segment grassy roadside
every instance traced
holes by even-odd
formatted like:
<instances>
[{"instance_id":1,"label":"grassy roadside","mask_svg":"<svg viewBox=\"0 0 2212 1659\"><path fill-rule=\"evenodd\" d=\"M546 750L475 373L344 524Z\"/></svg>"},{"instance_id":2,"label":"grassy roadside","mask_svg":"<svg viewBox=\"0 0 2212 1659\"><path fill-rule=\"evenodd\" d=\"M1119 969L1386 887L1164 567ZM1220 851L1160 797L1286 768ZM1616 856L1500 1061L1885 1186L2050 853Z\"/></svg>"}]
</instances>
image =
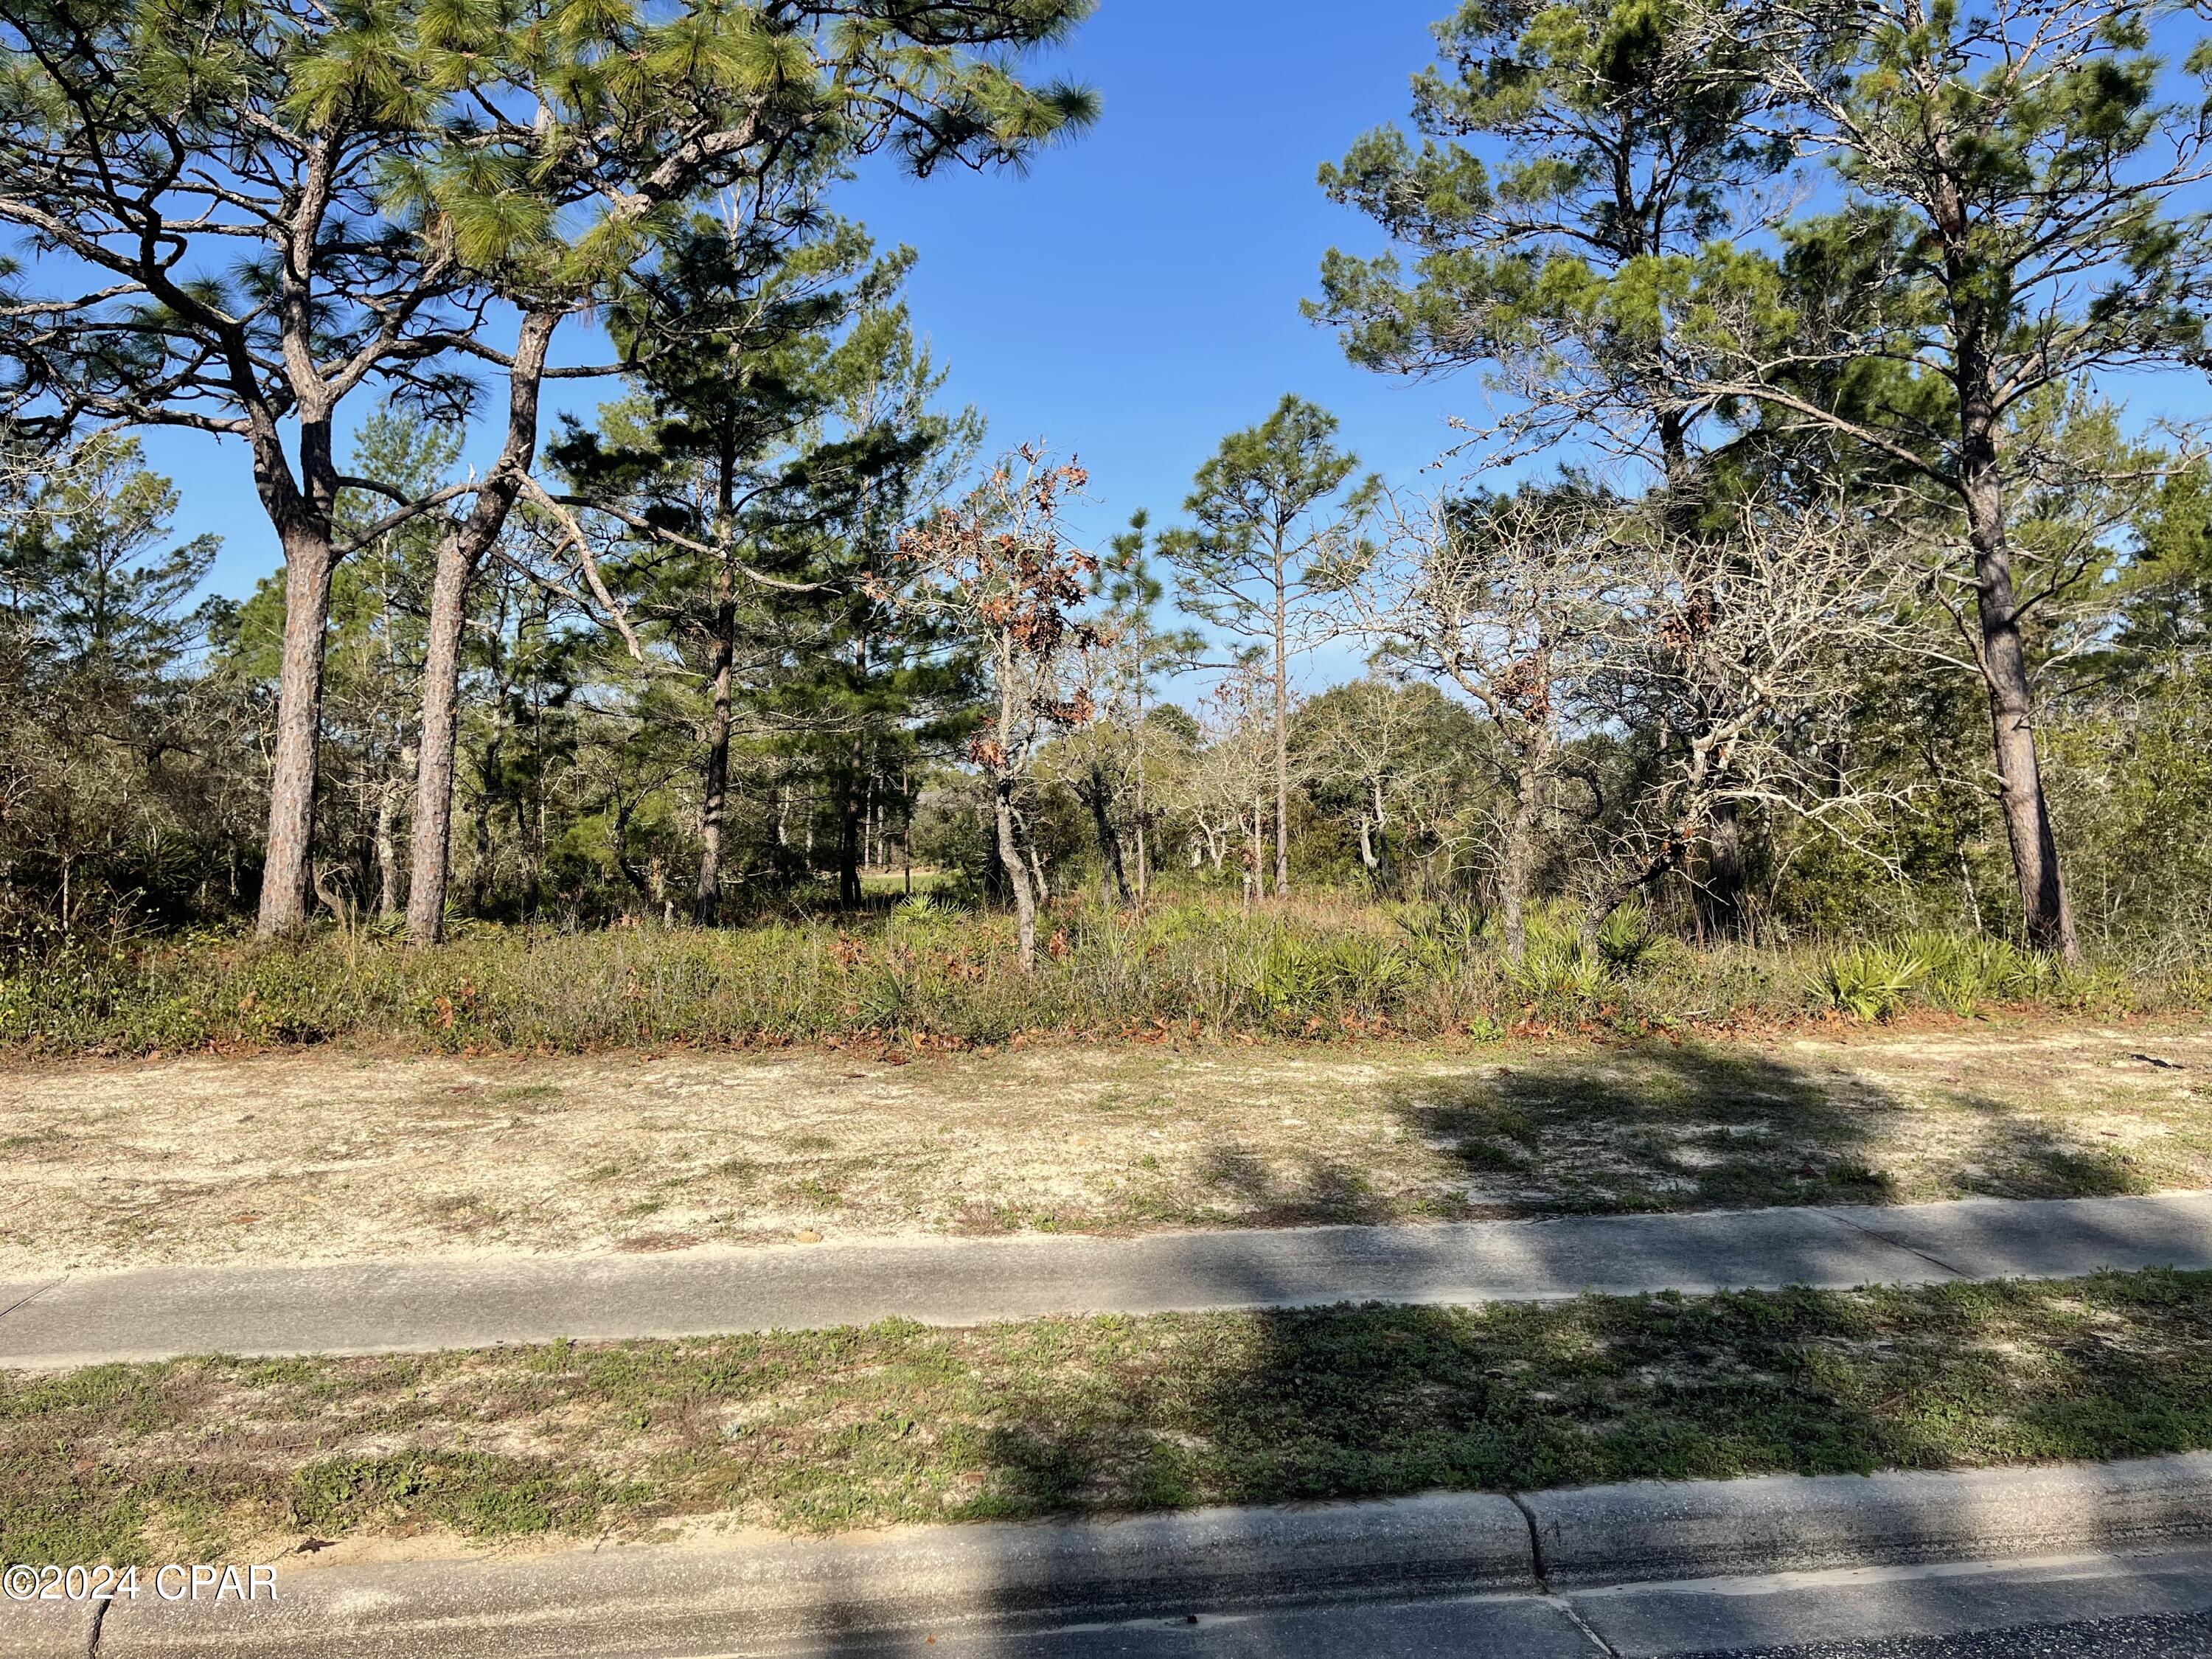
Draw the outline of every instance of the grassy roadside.
<instances>
[{"instance_id":1,"label":"grassy roadside","mask_svg":"<svg viewBox=\"0 0 2212 1659\"><path fill-rule=\"evenodd\" d=\"M1135 1511L1204 1504L1354 1498L1435 1489L1525 1489L1612 1480L1951 1468L2142 1455L2212 1446L2212 1273L2148 1273L2075 1281L1852 1292L1601 1298L1553 1308L1364 1309L1295 1314L1052 1320L951 1332L900 1324L804 1335L495 1351L349 1361L197 1360L0 1380L0 1534L10 1559L59 1561L276 1553L309 1539L653 1534L690 1519L819 1532L890 1522Z\"/></svg>"},{"instance_id":2,"label":"grassy roadside","mask_svg":"<svg viewBox=\"0 0 2212 1659\"><path fill-rule=\"evenodd\" d=\"M390 1258L429 1253L660 1251L825 1238L1446 1220L1516 1215L2103 1194L2212 1188L2212 1030L2202 1019L2109 1025L2053 1021L1692 1040L1032 1046L896 1063L877 1054L810 1052L391 1058L328 1047L248 1058L0 1067L0 1279L91 1267Z\"/></svg>"}]
</instances>

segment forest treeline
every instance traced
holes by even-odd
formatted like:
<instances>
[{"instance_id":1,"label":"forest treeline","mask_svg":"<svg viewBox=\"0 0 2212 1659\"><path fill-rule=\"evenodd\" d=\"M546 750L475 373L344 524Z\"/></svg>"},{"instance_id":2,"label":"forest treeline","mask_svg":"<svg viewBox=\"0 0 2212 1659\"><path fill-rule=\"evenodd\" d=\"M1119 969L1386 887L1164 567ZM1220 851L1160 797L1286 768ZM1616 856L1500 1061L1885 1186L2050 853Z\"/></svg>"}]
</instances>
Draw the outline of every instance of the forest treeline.
<instances>
[{"instance_id":1,"label":"forest treeline","mask_svg":"<svg viewBox=\"0 0 2212 1659\"><path fill-rule=\"evenodd\" d=\"M903 291L912 259L835 211L855 169L1021 164L1097 118L1095 94L1028 69L1081 24L1090 0L504 4L53 2L0 17L0 218L17 233L0 314L7 410L0 507L0 941L16 957L198 927L386 927L429 945L464 917L575 930L643 920L705 927L867 905L915 887L1013 910L1019 963L1056 944L1045 908L1078 891L1132 905L1164 887L1257 907L1316 889L1460 906L1518 960L1537 915L1598 937L1623 907L1698 940L1985 933L2045 953L2194 957L2210 921L2212 474L2199 424L2212 255L2212 112L2185 11L2106 0L1928 8L1917 0L1472 0L1441 24L1409 125L1362 137L1318 184L1376 225L1373 252L1326 252L1309 314L1377 374L1460 376L1474 415L1421 480L1383 482L1328 411L1291 395L1196 465L1188 498L1101 535L1073 434L1008 449L953 398ZM175 538L176 485L146 467L137 433L209 433L253 489L283 566L241 600L203 598L216 543ZM576 380L604 394L589 418L545 416L546 398Z\"/></svg>"}]
</instances>

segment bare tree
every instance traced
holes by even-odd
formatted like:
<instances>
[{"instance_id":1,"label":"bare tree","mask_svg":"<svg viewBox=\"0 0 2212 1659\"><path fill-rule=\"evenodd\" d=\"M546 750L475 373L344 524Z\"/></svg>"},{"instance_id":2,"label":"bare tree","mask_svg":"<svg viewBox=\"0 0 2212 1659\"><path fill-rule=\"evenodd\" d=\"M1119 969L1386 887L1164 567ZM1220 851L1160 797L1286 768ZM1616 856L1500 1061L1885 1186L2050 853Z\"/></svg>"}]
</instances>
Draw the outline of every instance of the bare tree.
<instances>
[{"instance_id":1,"label":"bare tree","mask_svg":"<svg viewBox=\"0 0 2212 1659\"><path fill-rule=\"evenodd\" d=\"M1178 803L1194 826L1213 871L1221 872L1230 848L1241 837L1243 889L1247 905L1266 890L1267 865L1264 850L1268 821L1268 795L1279 777L1273 731L1271 689L1264 664L1249 659L1229 672L1200 701L1197 739L1178 781Z\"/></svg>"},{"instance_id":2,"label":"bare tree","mask_svg":"<svg viewBox=\"0 0 2212 1659\"><path fill-rule=\"evenodd\" d=\"M1378 559L1342 590L1348 625L1380 641L1386 657L1452 683L1481 709L1497 738L1494 749L1510 805L1496 854L1498 895L1508 950L1517 960L1526 945L1525 915L1544 825L1553 807L1566 738L1613 633L1624 583L1613 565L1618 506L1586 490L1564 486L1499 498L1442 498L1393 503L1388 547Z\"/></svg>"},{"instance_id":3,"label":"bare tree","mask_svg":"<svg viewBox=\"0 0 2212 1659\"><path fill-rule=\"evenodd\" d=\"M1385 895L1401 891L1417 840L1440 842L1468 782L1468 747L1461 714L1432 684L1370 676L1323 692L1300 711L1294 746L1309 794L1321 810L1348 811L1356 825L1358 855L1376 892Z\"/></svg>"},{"instance_id":4,"label":"bare tree","mask_svg":"<svg viewBox=\"0 0 2212 1659\"><path fill-rule=\"evenodd\" d=\"M1038 747L1050 732L1080 727L1093 718L1096 702L1080 672L1084 657L1099 635L1077 615L1091 598L1099 562L1066 538L1059 517L1063 499L1083 489L1088 476L1074 463L1053 465L1038 447L1026 446L1003 459L964 501L939 509L900 537L890 575L871 579L871 594L886 604L935 613L968 636L978 648L987 687L985 724L968 746L968 756L990 786L995 843L1015 899L1020 963L1024 973L1034 969L1040 866L1021 844L1018 795L1031 775Z\"/></svg>"},{"instance_id":5,"label":"bare tree","mask_svg":"<svg viewBox=\"0 0 2212 1659\"><path fill-rule=\"evenodd\" d=\"M1589 879L1587 926L1593 932L1628 898L1684 869L1718 812L1731 806L1819 823L1865 848L1881 808L1899 804L1902 790L1867 783L1835 762L1833 747L1814 740L1841 720L1869 657L1907 643L1902 603L1913 583L1916 558L1887 544L1869 520L1832 497L1808 506L1757 498L1734 505L1723 523L1686 533L1650 507L1624 517L1609 539L1612 611L1584 687L1587 720L1625 735L1641 734L1656 750L1654 775L1622 811L1610 846Z\"/></svg>"}]
</instances>

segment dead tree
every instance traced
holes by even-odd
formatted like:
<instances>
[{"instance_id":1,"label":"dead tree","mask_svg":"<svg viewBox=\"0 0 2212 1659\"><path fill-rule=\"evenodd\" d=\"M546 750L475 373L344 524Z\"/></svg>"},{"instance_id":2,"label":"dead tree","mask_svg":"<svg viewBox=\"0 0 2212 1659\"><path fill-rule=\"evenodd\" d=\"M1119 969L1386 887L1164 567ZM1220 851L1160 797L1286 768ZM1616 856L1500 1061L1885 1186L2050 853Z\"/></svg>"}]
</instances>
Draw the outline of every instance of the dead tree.
<instances>
[{"instance_id":1,"label":"dead tree","mask_svg":"<svg viewBox=\"0 0 2212 1659\"><path fill-rule=\"evenodd\" d=\"M1657 750L1657 773L1632 802L1587 885L1586 928L1593 934L1623 902L1689 866L1690 856L1723 810L1816 823L1869 851L1869 834L1905 792L1872 784L1839 767L1832 752L1800 740L1804 732L1842 715L1869 657L1903 646L1908 629L1901 613L1916 560L1888 544L1864 518L1832 498L1807 507L1756 498L1735 506L1722 526L1686 532L1651 507L1625 514L1607 541L1613 608L1585 688L1587 720L1622 734L1644 734Z\"/></svg>"},{"instance_id":2,"label":"dead tree","mask_svg":"<svg viewBox=\"0 0 2212 1659\"><path fill-rule=\"evenodd\" d=\"M1613 625L1619 580L1609 562L1617 509L1604 498L1572 488L1528 490L1506 498L1439 498L1394 503L1389 544L1375 563L1341 589L1352 626L1377 641L1387 658L1454 684L1481 710L1495 735L1494 759L1510 803L1493 854L1498 902L1508 951L1516 960L1525 949L1525 914L1546 823L1553 813L1567 732Z\"/></svg>"}]
</instances>

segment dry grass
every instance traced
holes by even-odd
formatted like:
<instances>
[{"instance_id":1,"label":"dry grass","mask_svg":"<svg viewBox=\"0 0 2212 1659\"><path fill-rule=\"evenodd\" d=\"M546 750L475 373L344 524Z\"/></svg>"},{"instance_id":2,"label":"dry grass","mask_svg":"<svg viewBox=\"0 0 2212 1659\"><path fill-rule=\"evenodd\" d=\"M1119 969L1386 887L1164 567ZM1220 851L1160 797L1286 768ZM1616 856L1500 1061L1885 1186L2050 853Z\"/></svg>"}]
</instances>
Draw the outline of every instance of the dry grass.
<instances>
[{"instance_id":1,"label":"dry grass","mask_svg":"<svg viewBox=\"0 0 2212 1659\"><path fill-rule=\"evenodd\" d=\"M244 1059L19 1066L0 1074L0 1275L159 1262L283 1261L441 1254L671 1249L792 1239L1044 1229L1097 1231L1832 1201L1910 1201L1978 1193L2039 1196L2212 1186L2212 1032L2191 1025L1978 1025L1692 1042L1038 1046L890 1062L882 1049L464 1059L349 1054L333 1047Z\"/></svg>"}]
</instances>

